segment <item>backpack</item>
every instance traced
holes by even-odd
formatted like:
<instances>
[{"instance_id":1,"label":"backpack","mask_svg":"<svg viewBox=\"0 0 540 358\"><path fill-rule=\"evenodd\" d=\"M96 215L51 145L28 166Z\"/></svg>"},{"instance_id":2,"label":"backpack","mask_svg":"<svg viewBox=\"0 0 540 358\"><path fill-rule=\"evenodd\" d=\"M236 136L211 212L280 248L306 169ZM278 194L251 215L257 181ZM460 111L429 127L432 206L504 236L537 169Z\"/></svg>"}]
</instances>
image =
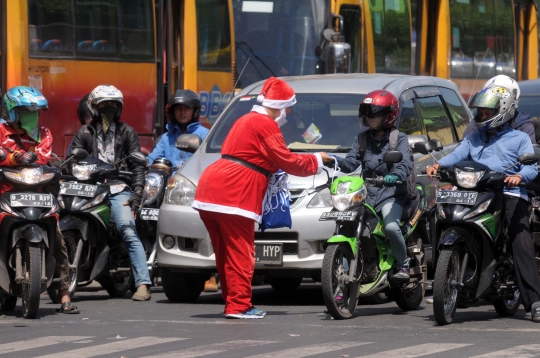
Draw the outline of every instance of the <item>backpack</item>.
<instances>
[{"instance_id":1,"label":"backpack","mask_svg":"<svg viewBox=\"0 0 540 358\"><path fill-rule=\"evenodd\" d=\"M406 182L407 190L407 200L412 200L416 199L417 193L416 182L416 178L414 170L414 159L412 150L409 145L408 149L411 161L413 163L413 167L410 173L407 178ZM367 142L366 133L365 131L358 134L358 142L360 150L360 154L359 157L364 167L364 158ZM390 151L397 151L399 130L392 128L389 137Z\"/></svg>"}]
</instances>

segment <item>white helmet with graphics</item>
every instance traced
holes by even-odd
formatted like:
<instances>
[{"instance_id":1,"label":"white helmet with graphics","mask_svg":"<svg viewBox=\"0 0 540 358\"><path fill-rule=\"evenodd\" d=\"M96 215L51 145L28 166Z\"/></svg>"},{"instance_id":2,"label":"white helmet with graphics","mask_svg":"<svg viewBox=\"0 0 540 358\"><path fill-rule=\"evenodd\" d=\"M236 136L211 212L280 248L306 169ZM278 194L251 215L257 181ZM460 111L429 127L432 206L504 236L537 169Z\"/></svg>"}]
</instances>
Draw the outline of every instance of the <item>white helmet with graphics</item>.
<instances>
[{"instance_id":1,"label":"white helmet with graphics","mask_svg":"<svg viewBox=\"0 0 540 358\"><path fill-rule=\"evenodd\" d=\"M100 116L100 112L98 109L98 104L104 102L108 102L112 101L117 103L116 110L114 118L115 121L118 121L120 117L122 112L123 102L123 95L121 91L112 85L100 85L93 89L88 98L88 106L94 118L98 118Z\"/></svg>"},{"instance_id":2,"label":"white helmet with graphics","mask_svg":"<svg viewBox=\"0 0 540 358\"><path fill-rule=\"evenodd\" d=\"M517 108L516 102L517 104L516 92L512 89L501 86L488 86L477 93L474 97L470 105L470 109L477 109L477 113L474 120L479 131L485 131L496 128L503 125L514 118L515 112Z\"/></svg>"},{"instance_id":3,"label":"white helmet with graphics","mask_svg":"<svg viewBox=\"0 0 540 358\"><path fill-rule=\"evenodd\" d=\"M516 80L506 75L498 75L488 80L484 85L484 88L492 86L501 86L506 88L514 92L515 92L516 102L516 109L519 107L520 89L518 84Z\"/></svg>"}]
</instances>

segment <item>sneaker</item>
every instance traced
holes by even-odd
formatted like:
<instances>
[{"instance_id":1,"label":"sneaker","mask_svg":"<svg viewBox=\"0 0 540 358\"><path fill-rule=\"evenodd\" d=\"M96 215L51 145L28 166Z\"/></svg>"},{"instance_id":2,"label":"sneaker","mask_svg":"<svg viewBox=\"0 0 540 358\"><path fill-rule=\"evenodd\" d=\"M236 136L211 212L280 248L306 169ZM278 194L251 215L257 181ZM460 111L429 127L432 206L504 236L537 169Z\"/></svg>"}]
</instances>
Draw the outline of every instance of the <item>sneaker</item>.
<instances>
[{"instance_id":1,"label":"sneaker","mask_svg":"<svg viewBox=\"0 0 540 358\"><path fill-rule=\"evenodd\" d=\"M426 297L426 303L431 304L433 304L433 296L428 296L430 297Z\"/></svg>"},{"instance_id":2,"label":"sneaker","mask_svg":"<svg viewBox=\"0 0 540 358\"><path fill-rule=\"evenodd\" d=\"M540 301L539 301L532 303L531 312L531 319L533 322L540 323Z\"/></svg>"},{"instance_id":3,"label":"sneaker","mask_svg":"<svg viewBox=\"0 0 540 358\"><path fill-rule=\"evenodd\" d=\"M204 292L216 292L218 291L218 287L216 281L216 279L213 275L210 279L205 282L204 288Z\"/></svg>"},{"instance_id":4,"label":"sneaker","mask_svg":"<svg viewBox=\"0 0 540 358\"><path fill-rule=\"evenodd\" d=\"M397 273L393 275L392 279L396 281L409 281L410 277L409 270L408 268L403 268L399 270L398 271Z\"/></svg>"},{"instance_id":5,"label":"sneaker","mask_svg":"<svg viewBox=\"0 0 540 358\"><path fill-rule=\"evenodd\" d=\"M143 284L137 288L137 290L132 297L132 300L137 301L149 301L151 298L151 294L149 290L147 285Z\"/></svg>"},{"instance_id":6,"label":"sneaker","mask_svg":"<svg viewBox=\"0 0 540 358\"><path fill-rule=\"evenodd\" d=\"M243 313L235 313L225 314L226 319L227 318L248 319L262 319L266 315L266 311L260 310L253 307Z\"/></svg>"},{"instance_id":7,"label":"sneaker","mask_svg":"<svg viewBox=\"0 0 540 358\"><path fill-rule=\"evenodd\" d=\"M341 290L337 295L335 299L336 303L338 304L342 304L344 303L343 294Z\"/></svg>"}]
</instances>

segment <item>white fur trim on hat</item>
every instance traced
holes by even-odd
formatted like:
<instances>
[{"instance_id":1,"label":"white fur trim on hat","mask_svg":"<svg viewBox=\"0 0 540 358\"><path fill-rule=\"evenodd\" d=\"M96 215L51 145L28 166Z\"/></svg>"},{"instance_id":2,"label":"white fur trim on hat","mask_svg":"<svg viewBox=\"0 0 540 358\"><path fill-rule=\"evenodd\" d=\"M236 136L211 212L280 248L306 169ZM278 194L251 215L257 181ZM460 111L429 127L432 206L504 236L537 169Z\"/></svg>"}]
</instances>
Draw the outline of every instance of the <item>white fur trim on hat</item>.
<instances>
[{"instance_id":1,"label":"white fur trim on hat","mask_svg":"<svg viewBox=\"0 0 540 358\"><path fill-rule=\"evenodd\" d=\"M294 94L291 98L290 98L286 100L275 100L265 99L263 95L259 95L257 100L265 107L277 109L281 109L290 107L296 104L297 102Z\"/></svg>"}]
</instances>

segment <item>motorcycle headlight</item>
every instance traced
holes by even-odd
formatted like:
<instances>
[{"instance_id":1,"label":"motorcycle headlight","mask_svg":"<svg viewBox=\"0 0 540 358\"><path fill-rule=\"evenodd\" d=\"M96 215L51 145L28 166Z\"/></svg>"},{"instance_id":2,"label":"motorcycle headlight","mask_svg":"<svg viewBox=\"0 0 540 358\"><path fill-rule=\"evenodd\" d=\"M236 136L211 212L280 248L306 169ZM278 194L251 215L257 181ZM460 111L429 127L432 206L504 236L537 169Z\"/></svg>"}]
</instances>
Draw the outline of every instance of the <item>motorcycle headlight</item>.
<instances>
[{"instance_id":1,"label":"motorcycle headlight","mask_svg":"<svg viewBox=\"0 0 540 358\"><path fill-rule=\"evenodd\" d=\"M463 220L465 220L475 216L482 213L487 210L490 204L492 199L490 199L485 202L479 205L480 206L468 214L464 216Z\"/></svg>"},{"instance_id":2,"label":"motorcycle headlight","mask_svg":"<svg viewBox=\"0 0 540 358\"><path fill-rule=\"evenodd\" d=\"M168 204L186 206L190 206L194 199L196 189L195 185L182 175L176 174L169 179L167 187L165 194L164 202Z\"/></svg>"},{"instance_id":3,"label":"motorcycle headlight","mask_svg":"<svg viewBox=\"0 0 540 358\"><path fill-rule=\"evenodd\" d=\"M95 164L89 165L72 164L72 175L76 177L79 180L88 180L90 179L90 175L92 171L96 166Z\"/></svg>"},{"instance_id":4,"label":"motorcycle headlight","mask_svg":"<svg viewBox=\"0 0 540 358\"><path fill-rule=\"evenodd\" d=\"M90 202L81 207L81 210L84 210L93 206L100 204L106 197L108 193L109 192L104 192L96 197Z\"/></svg>"},{"instance_id":5,"label":"motorcycle headlight","mask_svg":"<svg viewBox=\"0 0 540 358\"><path fill-rule=\"evenodd\" d=\"M331 198L334 208L340 211L344 211L351 206L359 204L364 201L367 195L366 186L362 185L359 190L351 193L347 193L350 186L351 182L343 182L338 184L336 194L331 195Z\"/></svg>"},{"instance_id":6,"label":"motorcycle headlight","mask_svg":"<svg viewBox=\"0 0 540 358\"><path fill-rule=\"evenodd\" d=\"M47 181L54 177L55 173L43 173L43 169L40 167L35 168L23 168L16 172L5 172L6 177L14 181L26 184L36 184Z\"/></svg>"},{"instance_id":7,"label":"motorcycle headlight","mask_svg":"<svg viewBox=\"0 0 540 358\"><path fill-rule=\"evenodd\" d=\"M331 198L330 191L327 187L326 189L320 190L311 200L307 206L307 208L317 208L332 207L333 205Z\"/></svg>"},{"instance_id":8,"label":"motorcycle headlight","mask_svg":"<svg viewBox=\"0 0 540 358\"><path fill-rule=\"evenodd\" d=\"M475 188L478 182L485 172L484 170L481 171L469 172L461 170L462 169L455 168L455 173L458 185L464 188Z\"/></svg>"},{"instance_id":9,"label":"motorcycle headlight","mask_svg":"<svg viewBox=\"0 0 540 358\"><path fill-rule=\"evenodd\" d=\"M161 176L156 173L150 173L146 176L146 180L144 190L146 193L146 198L145 203L150 203L154 201L157 197L163 184L163 180L162 176Z\"/></svg>"}]
</instances>

